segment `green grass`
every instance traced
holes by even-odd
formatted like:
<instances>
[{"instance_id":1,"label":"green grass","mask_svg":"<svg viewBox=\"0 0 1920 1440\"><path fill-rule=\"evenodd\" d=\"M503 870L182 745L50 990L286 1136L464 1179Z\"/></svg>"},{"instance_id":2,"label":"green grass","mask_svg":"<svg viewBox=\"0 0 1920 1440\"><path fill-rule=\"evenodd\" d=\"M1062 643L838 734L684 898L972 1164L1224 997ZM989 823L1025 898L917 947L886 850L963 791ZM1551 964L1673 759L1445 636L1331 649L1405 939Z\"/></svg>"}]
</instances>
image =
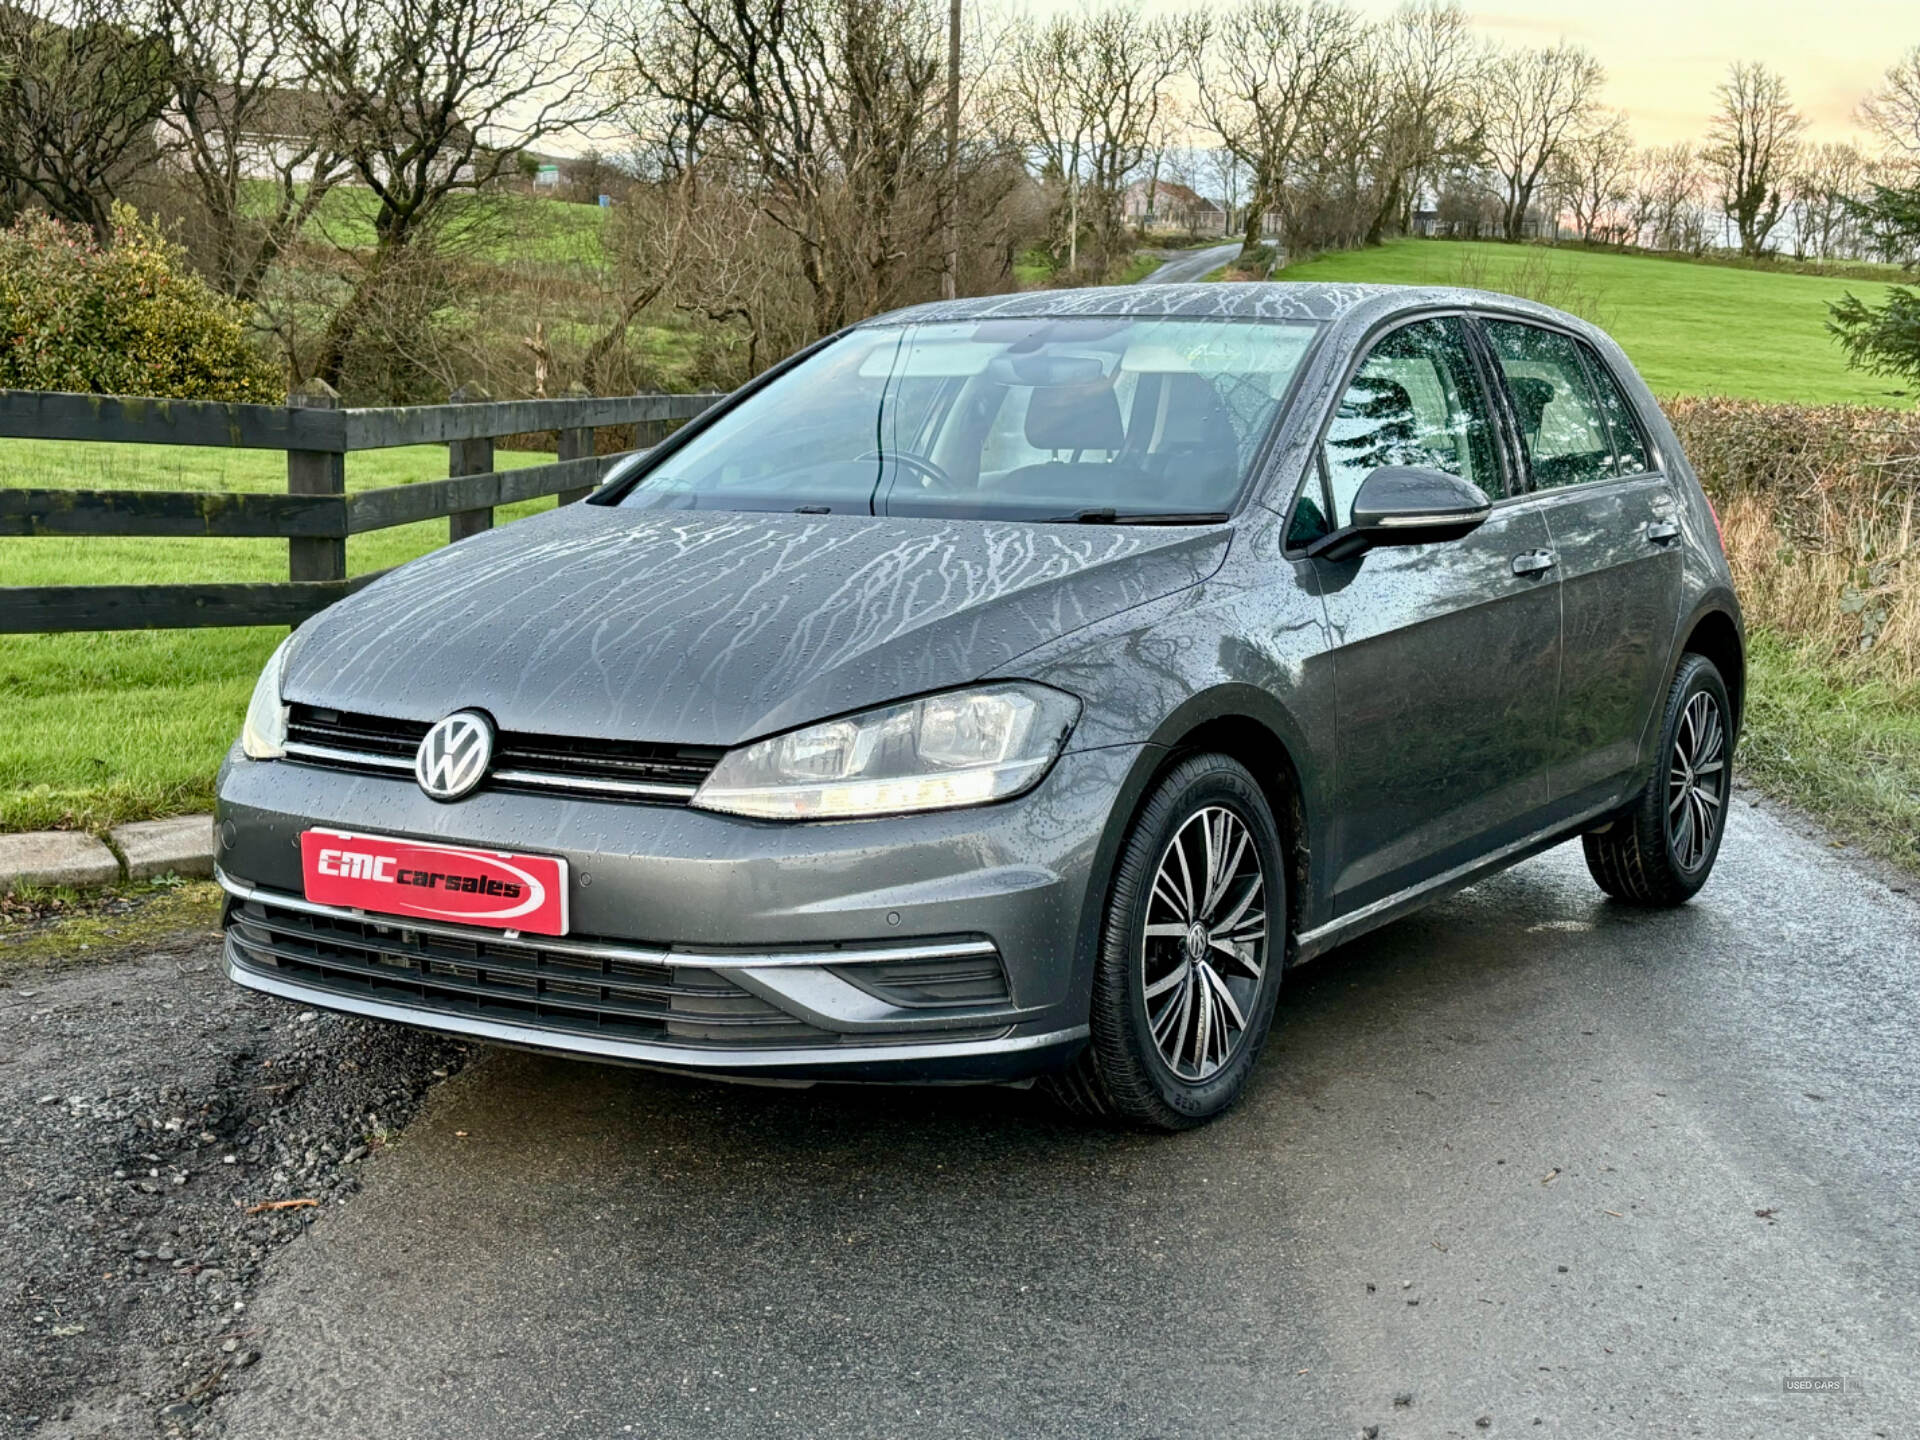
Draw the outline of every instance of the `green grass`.
<instances>
[{"instance_id":1,"label":"green grass","mask_svg":"<svg viewBox=\"0 0 1920 1440\"><path fill-rule=\"evenodd\" d=\"M1275 279L1424 284L1474 283L1496 289L1513 289L1585 315L1612 333L1657 394L1713 394L1789 403L1912 403L1893 382L1848 369L1839 347L1824 330L1828 303L1849 291L1876 304L1887 288L1879 283L1632 255L1487 243L1406 240L1367 250L1329 254L1285 268Z\"/></svg>"},{"instance_id":2,"label":"green grass","mask_svg":"<svg viewBox=\"0 0 1920 1440\"><path fill-rule=\"evenodd\" d=\"M1111 272L1110 283L1123 285L1136 283L1155 271L1165 262L1165 256L1158 251L1143 250L1134 252L1125 263L1118 266Z\"/></svg>"},{"instance_id":3,"label":"green grass","mask_svg":"<svg viewBox=\"0 0 1920 1440\"><path fill-rule=\"evenodd\" d=\"M286 630L270 628L0 636L0 831L60 826L99 830L122 821L206 808L219 759L235 735L258 669ZM0 539L0 582L9 585L273 580L286 578L286 542L273 540L85 538ZM0 487L284 490L284 458L277 452L0 440ZM349 492L444 477L448 458L442 446L351 455L346 468ZM445 543L446 522L441 519L352 537L348 543L348 569L355 574L403 563ZM499 523L554 505L545 498L500 509ZM500 452L501 467L549 461L550 456Z\"/></svg>"},{"instance_id":4,"label":"green grass","mask_svg":"<svg viewBox=\"0 0 1920 1440\"><path fill-rule=\"evenodd\" d=\"M494 262L525 261L598 265L603 263L602 237L610 211L597 205L563 201L552 197L497 190L482 198L465 195L452 196L447 207L449 234L470 240L477 254ZM341 184L329 189L302 231L302 237L348 249L369 249L375 242L376 196L362 186ZM274 188L269 182L246 182L254 209L264 209L273 202Z\"/></svg>"},{"instance_id":5,"label":"green grass","mask_svg":"<svg viewBox=\"0 0 1920 1440\"><path fill-rule=\"evenodd\" d=\"M1764 633L1750 636L1748 712L1737 767L1769 793L1795 805L1826 825L1835 835L1906 869L1920 874L1920 694L1877 682L1846 684L1824 671L1818 659Z\"/></svg>"},{"instance_id":6,"label":"green grass","mask_svg":"<svg viewBox=\"0 0 1920 1440\"><path fill-rule=\"evenodd\" d=\"M1013 265L1013 277L1017 286L1023 289L1039 288L1053 284L1065 268L1045 250L1033 249L1022 253ZM1117 260L1109 267L1103 283L1120 285L1136 283L1164 263L1165 257L1158 249L1134 250L1123 260ZM1078 283L1092 283L1090 279Z\"/></svg>"},{"instance_id":7,"label":"green grass","mask_svg":"<svg viewBox=\"0 0 1920 1440\"><path fill-rule=\"evenodd\" d=\"M34 969L66 969L76 965L102 963L184 932L206 932L217 926L223 893L212 881L136 881L97 890L22 888L0 897L0 983L25 981Z\"/></svg>"}]
</instances>

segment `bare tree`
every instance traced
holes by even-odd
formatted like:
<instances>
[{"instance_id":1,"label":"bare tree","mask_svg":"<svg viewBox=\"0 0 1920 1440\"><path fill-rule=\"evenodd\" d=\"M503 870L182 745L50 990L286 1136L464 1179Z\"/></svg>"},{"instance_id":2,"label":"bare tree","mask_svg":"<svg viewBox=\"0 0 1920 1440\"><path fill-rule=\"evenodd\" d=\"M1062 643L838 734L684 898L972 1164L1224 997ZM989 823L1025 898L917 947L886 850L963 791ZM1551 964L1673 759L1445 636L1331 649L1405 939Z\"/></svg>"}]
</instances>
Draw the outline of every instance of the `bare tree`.
<instances>
[{"instance_id":1,"label":"bare tree","mask_svg":"<svg viewBox=\"0 0 1920 1440\"><path fill-rule=\"evenodd\" d=\"M1586 50L1564 42L1555 46L1502 53L1495 60L1482 98L1480 118L1483 143L1504 184L1502 227L1507 239L1520 240L1536 193L1561 147L1586 124L1605 79L1604 69Z\"/></svg>"},{"instance_id":2,"label":"bare tree","mask_svg":"<svg viewBox=\"0 0 1920 1440\"><path fill-rule=\"evenodd\" d=\"M1806 122L1792 106L1784 78L1757 62L1735 62L1716 92L1720 107L1710 125L1703 157L1716 175L1722 209L1736 226L1742 255L1753 259L1765 254L1783 208L1782 183L1794 161Z\"/></svg>"},{"instance_id":3,"label":"bare tree","mask_svg":"<svg viewBox=\"0 0 1920 1440\"><path fill-rule=\"evenodd\" d=\"M1623 227L1617 215L1628 199L1635 152L1625 113L1615 112L1566 140L1553 166L1553 189L1569 211L1583 241L1604 240Z\"/></svg>"},{"instance_id":4,"label":"bare tree","mask_svg":"<svg viewBox=\"0 0 1920 1440\"><path fill-rule=\"evenodd\" d=\"M1230 146L1220 145L1207 149L1204 154L1203 173L1216 192L1223 210L1223 233L1231 233L1242 204L1246 172L1245 164Z\"/></svg>"},{"instance_id":5,"label":"bare tree","mask_svg":"<svg viewBox=\"0 0 1920 1440\"><path fill-rule=\"evenodd\" d=\"M1472 96L1483 87L1491 56L1488 47L1474 35L1468 15L1455 0L1411 0L1392 15L1379 32L1378 43L1385 48L1392 87L1393 121L1388 134L1389 153L1385 158L1394 183L1386 198L1392 218L1403 232L1410 228L1413 210L1449 165L1479 151ZM1378 225L1369 238L1380 238Z\"/></svg>"},{"instance_id":6,"label":"bare tree","mask_svg":"<svg viewBox=\"0 0 1920 1440\"><path fill-rule=\"evenodd\" d=\"M594 49L582 44L581 15L570 0L291 0L294 29L310 60L312 81L342 125L341 142L355 179L372 192L374 245L360 258L360 275L323 334L312 372L337 385L355 336L373 315L387 278L406 271L409 254L449 218L448 199L487 188L511 166L517 149L586 124L608 108L595 91Z\"/></svg>"},{"instance_id":7,"label":"bare tree","mask_svg":"<svg viewBox=\"0 0 1920 1440\"><path fill-rule=\"evenodd\" d=\"M942 270L947 157L943 130L949 12L928 0L668 0L640 13L629 49L638 88L699 134L705 163L719 164L736 183L758 187L766 217L796 246L798 267L811 293L815 334L892 305Z\"/></svg>"},{"instance_id":8,"label":"bare tree","mask_svg":"<svg viewBox=\"0 0 1920 1440\"><path fill-rule=\"evenodd\" d=\"M1121 4L1022 25L1015 33L1005 77L1007 104L1034 145L1041 172L1061 184L1069 265L1075 264L1083 215L1091 221L1103 266L1126 248L1120 204L1126 183L1143 165L1167 130L1161 119L1171 101L1170 80L1185 67L1196 37L1193 28L1180 20L1143 18L1135 5Z\"/></svg>"},{"instance_id":9,"label":"bare tree","mask_svg":"<svg viewBox=\"0 0 1920 1440\"><path fill-rule=\"evenodd\" d=\"M1388 213L1398 208L1397 189L1401 174L1396 145L1399 118L1392 67L1376 31L1368 30L1360 43L1335 69L1334 80L1311 111L1300 154L1284 188L1281 208L1286 218L1290 251L1354 247L1378 239Z\"/></svg>"},{"instance_id":10,"label":"bare tree","mask_svg":"<svg viewBox=\"0 0 1920 1440\"><path fill-rule=\"evenodd\" d=\"M1788 204L1796 258L1837 258L1858 253L1856 207L1869 191L1872 167L1857 145L1843 141L1801 148L1799 163L1788 182L1790 197Z\"/></svg>"},{"instance_id":11,"label":"bare tree","mask_svg":"<svg viewBox=\"0 0 1920 1440\"><path fill-rule=\"evenodd\" d=\"M1201 116L1249 173L1251 194L1243 222L1243 243L1250 249L1259 243L1266 215L1272 210L1288 228L1287 187L1321 103L1347 63L1363 46L1366 32L1353 12L1333 0L1241 0L1228 9L1208 16L1197 54L1196 78Z\"/></svg>"},{"instance_id":12,"label":"bare tree","mask_svg":"<svg viewBox=\"0 0 1920 1440\"><path fill-rule=\"evenodd\" d=\"M1706 177L1697 149L1687 142L1642 150L1636 161L1630 197L1634 241L1648 243L1652 248L1697 254L1706 248L1705 199Z\"/></svg>"},{"instance_id":13,"label":"bare tree","mask_svg":"<svg viewBox=\"0 0 1920 1440\"><path fill-rule=\"evenodd\" d=\"M323 203L331 188L349 171L339 123L325 97L311 88L311 59L284 10L267 0L164 0L172 53L172 101L159 126L171 160L184 172L207 230L206 268L223 291L243 301L253 301L269 267Z\"/></svg>"},{"instance_id":14,"label":"bare tree","mask_svg":"<svg viewBox=\"0 0 1920 1440\"><path fill-rule=\"evenodd\" d=\"M112 236L111 211L129 178L156 160L155 125L168 104L170 60L162 18L147 0L56 0L42 12L18 3L0 3L0 196L36 200L55 216L89 228L102 245Z\"/></svg>"},{"instance_id":15,"label":"bare tree","mask_svg":"<svg viewBox=\"0 0 1920 1440\"><path fill-rule=\"evenodd\" d=\"M1859 119L1863 125L1880 139L1889 159L1908 169L1920 171L1920 45L1916 45L1887 70L1880 85L1863 100L1859 108Z\"/></svg>"}]
</instances>

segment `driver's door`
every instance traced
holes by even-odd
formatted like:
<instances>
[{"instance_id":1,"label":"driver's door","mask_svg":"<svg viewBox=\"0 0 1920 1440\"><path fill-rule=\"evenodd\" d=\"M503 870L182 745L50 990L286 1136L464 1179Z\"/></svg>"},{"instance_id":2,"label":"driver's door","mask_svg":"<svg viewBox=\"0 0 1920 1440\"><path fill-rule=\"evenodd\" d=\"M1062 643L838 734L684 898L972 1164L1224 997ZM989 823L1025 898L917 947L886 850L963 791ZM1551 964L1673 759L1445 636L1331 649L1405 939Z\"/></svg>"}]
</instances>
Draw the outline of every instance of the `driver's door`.
<instances>
[{"instance_id":1,"label":"driver's door","mask_svg":"<svg viewBox=\"0 0 1920 1440\"><path fill-rule=\"evenodd\" d=\"M1463 539L1375 550L1349 561L1314 560L1329 620L1337 713L1335 750L1334 905L1339 915L1352 912L1479 858L1542 824L1547 807L1560 665L1560 601L1550 536L1537 500L1508 493L1509 466L1481 360L1461 318L1444 315L1411 322L1378 339L1356 371L1329 425L1321 456L1322 499L1333 528L1343 525L1360 482L1379 465L1423 465L1469 479L1496 502L1489 520Z\"/></svg>"}]
</instances>

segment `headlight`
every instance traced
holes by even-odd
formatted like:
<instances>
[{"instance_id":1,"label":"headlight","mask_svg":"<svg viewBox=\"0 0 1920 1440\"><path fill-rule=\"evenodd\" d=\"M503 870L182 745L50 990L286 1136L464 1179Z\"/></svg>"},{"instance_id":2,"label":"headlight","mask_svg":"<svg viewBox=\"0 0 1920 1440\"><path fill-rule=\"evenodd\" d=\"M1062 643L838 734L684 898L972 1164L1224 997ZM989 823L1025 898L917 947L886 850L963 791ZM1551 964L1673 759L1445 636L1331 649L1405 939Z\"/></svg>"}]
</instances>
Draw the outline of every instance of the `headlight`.
<instances>
[{"instance_id":1,"label":"headlight","mask_svg":"<svg viewBox=\"0 0 1920 1440\"><path fill-rule=\"evenodd\" d=\"M266 664L255 686L245 717L241 740L244 753L252 759L262 760L282 758L288 731L289 712L281 697L282 682L291 635L280 643Z\"/></svg>"},{"instance_id":2,"label":"headlight","mask_svg":"<svg viewBox=\"0 0 1920 1440\"><path fill-rule=\"evenodd\" d=\"M1009 683L949 692L803 728L728 752L713 770L690 803L709 810L769 819L850 818L968 806L1016 795L1038 783L1059 752L1079 713L1077 699L1040 685Z\"/></svg>"}]
</instances>

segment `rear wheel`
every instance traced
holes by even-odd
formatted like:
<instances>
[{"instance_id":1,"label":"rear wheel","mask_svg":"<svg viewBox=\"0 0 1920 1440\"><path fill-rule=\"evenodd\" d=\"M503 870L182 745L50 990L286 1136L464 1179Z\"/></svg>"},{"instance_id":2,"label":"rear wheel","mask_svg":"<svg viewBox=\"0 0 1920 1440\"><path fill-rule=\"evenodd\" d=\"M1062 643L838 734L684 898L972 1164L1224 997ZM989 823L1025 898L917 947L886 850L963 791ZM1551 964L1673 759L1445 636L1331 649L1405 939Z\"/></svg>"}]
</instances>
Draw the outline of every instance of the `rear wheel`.
<instances>
[{"instance_id":1,"label":"rear wheel","mask_svg":"<svg viewBox=\"0 0 1920 1440\"><path fill-rule=\"evenodd\" d=\"M1583 836L1584 853L1593 878L1607 894L1630 903L1652 906L1680 905L1696 893L1710 875L1721 841L1731 789L1731 709L1722 676L1706 656L1686 654L1669 688L1654 775L1633 805L1603 829Z\"/></svg>"},{"instance_id":2,"label":"rear wheel","mask_svg":"<svg viewBox=\"0 0 1920 1440\"><path fill-rule=\"evenodd\" d=\"M1205 754L1183 761L1161 780L1137 814L1121 855L1100 937L1092 999L1090 1044L1072 1070L1052 1080L1051 1089L1071 1108L1149 1128L1176 1130L1204 1123L1239 1098L1264 1043L1274 1013L1285 946L1286 895L1281 842L1269 805L1251 773L1227 755Z\"/></svg>"}]
</instances>

